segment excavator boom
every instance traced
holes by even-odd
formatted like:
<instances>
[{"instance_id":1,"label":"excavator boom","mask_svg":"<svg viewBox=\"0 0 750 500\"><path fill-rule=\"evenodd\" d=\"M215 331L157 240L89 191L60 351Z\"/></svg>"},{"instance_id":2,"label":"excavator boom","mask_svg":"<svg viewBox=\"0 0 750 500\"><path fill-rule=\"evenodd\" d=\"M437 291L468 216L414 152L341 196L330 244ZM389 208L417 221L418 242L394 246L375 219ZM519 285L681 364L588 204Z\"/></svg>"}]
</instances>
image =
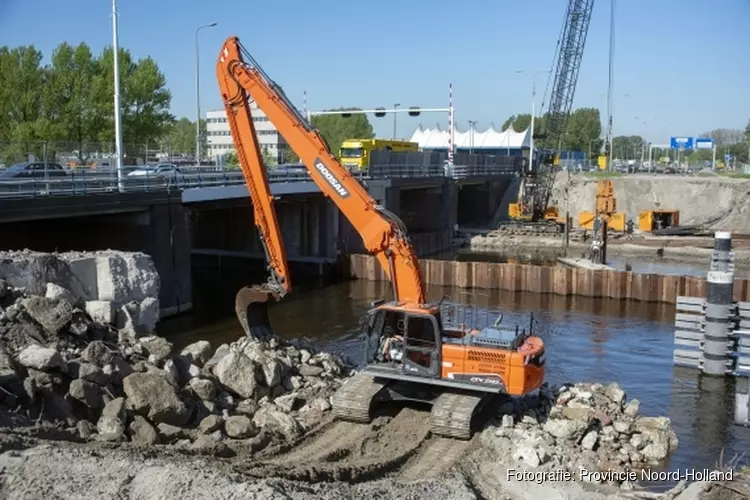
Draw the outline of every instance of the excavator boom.
<instances>
[{"instance_id":1,"label":"excavator boom","mask_svg":"<svg viewBox=\"0 0 750 500\"><path fill-rule=\"evenodd\" d=\"M284 244L273 204L273 198L251 114L250 99L262 110L307 168L311 178L326 196L332 200L359 233L368 252L375 255L391 280L395 299L406 306L419 307L426 302L424 289L418 260L407 236L405 226L396 216L377 204L364 187L333 156L321 136L290 102L280 87L272 81L255 60L242 46L237 37L231 37L223 44L216 67L217 77L231 133L245 180L253 203L255 221L267 258L270 276L267 284L241 290L236 299L236 309L241 322L243 314L265 322L267 314L246 312L246 307L259 303L265 305L262 294L266 292L279 298L291 290L288 266Z\"/></svg>"}]
</instances>

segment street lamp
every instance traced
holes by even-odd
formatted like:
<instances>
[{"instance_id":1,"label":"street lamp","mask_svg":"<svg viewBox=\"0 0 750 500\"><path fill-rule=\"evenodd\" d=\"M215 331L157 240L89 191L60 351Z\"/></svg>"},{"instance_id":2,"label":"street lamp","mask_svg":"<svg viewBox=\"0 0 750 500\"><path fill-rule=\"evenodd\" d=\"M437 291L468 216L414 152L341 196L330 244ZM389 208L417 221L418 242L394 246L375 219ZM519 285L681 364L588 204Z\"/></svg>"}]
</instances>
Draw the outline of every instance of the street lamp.
<instances>
[{"instance_id":1,"label":"street lamp","mask_svg":"<svg viewBox=\"0 0 750 500\"><path fill-rule=\"evenodd\" d=\"M216 22L210 23L198 26L195 31L195 46L196 68L196 106L197 110L196 129L196 162L197 166L200 166L201 158L201 136L200 121L201 117L200 98L200 75L199 52L199 40L198 35L201 29L218 26Z\"/></svg>"},{"instance_id":2,"label":"street lamp","mask_svg":"<svg viewBox=\"0 0 750 500\"><path fill-rule=\"evenodd\" d=\"M534 134L535 118L536 108L535 104L536 94L536 75L543 73L550 73L552 70L538 70L532 72L532 97L531 118L529 130L530 134L529 149L529 168L533 170L534 144ZM524 70L517 70L516 73L521 74L526 73Z\"/></svg>"},{"instance_id":3,"label":"street lamp","mask_svg":"<svg viewBox=\"0 0 750 500\"><path fill-rule=\"evenodd\" d=\"M474 146L474 132L477 121L475 120L470 120L468 121L469 125L469 154L473 154Z\"/></svg>"},{"instance_id":4,"label":"street lamp","mask_svg":"<svg viewBox=\"0 0 750 500\"><path fill-rule=\"evenodd\" d=\"M393 114L393 140L396 140L397 134L397 113L395 112ZM394 111L401 105L398 103L394 105Z\"/></svg>"},{"instance_id":5,"label":"street lamp","mask_svg":"<svg viewBox=\"0 0 750 500\"><path fill-rule=\"evenodd\" d=\"M115 131L115 144L117 160L116 169L117 167L118 192L124 192L123 173L123 141L121 111L120 81L119 70L119 54L118 31L118 17L117 0L112 0L113 34L113 66L114 88L114 109Z\"/></svg>"}]
</instances>

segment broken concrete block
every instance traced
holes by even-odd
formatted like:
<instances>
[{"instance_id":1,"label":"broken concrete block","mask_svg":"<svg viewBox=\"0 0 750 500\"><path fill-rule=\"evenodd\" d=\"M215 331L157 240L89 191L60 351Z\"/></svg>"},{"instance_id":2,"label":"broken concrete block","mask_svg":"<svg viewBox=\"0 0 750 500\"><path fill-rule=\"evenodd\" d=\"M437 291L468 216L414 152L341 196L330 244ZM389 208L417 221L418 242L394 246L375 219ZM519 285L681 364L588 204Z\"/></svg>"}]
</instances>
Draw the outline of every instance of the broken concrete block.
<instances>
[{"instance_id":1,"label":"broken concrete block","mask_svg":"<svg viewBox=\"0 0 750 500\"><path fill-rule=\"evenodd\" d=\"M78 299L67 289L61 286L54 283L47 283L45 297L49 299L59 299L64 300L68 302L74 306L78 304Z\"/></svg>"},{"instance_id":2,"label":"broken concrete block","mask_svg":"<svg viewBox=\"0 0 750 500\"><path fill-rule=\"evenodd\" d=\"M115 308L113 303L109 301L95 300L85 302L85 310L92 320L98 323L107 324L113 324L115 320Z\"/></svg>"}]
</instances>

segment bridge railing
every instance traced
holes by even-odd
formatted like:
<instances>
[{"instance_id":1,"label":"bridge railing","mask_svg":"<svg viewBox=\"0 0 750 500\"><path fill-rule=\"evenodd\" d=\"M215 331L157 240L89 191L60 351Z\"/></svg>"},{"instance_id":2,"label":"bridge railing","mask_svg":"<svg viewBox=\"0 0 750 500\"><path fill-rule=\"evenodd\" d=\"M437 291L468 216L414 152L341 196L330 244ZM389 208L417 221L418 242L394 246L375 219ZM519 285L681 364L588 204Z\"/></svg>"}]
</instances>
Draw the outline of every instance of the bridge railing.
<instances>
[{"instance_id":1,"label":"bridge railing","mask_svg":"<svg viewBox=\"0 0 750 500\"><path fill-rule=\"evenodd\" d=\"M59 170L30 171L31 176L15 177L0 169L0 198L30 198L53 195L64 196L117 192L121 184L124 191L133 192L224 186L243 184L244 180L241 172L213 166L188 166L172 172L156 173L139 167L126 167L120 180L112 167L96 168L87 167ZM457 179L475 176L507 175L515 172L512 158L486 157L479 155L466 155L466 165L448 164L444 153L404 153L374 152L373 157L374 163L369 169L351 172L359 180L397 178L426 178L447 177ZM269 182L305 182L310 180L309 174L302 164L268 168Z\"/></svg>"}]
</instances>

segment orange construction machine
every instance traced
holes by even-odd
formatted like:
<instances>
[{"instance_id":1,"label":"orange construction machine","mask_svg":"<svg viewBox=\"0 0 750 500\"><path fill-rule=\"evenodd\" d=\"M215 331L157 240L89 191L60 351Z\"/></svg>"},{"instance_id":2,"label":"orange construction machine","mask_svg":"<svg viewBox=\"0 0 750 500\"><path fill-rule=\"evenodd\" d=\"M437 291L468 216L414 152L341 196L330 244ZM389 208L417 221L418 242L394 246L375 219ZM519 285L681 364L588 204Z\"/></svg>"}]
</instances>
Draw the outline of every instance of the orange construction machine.
<instances>
[{"instance_id":1,"label":"orange construction machine","mask_svg":"<svg viewBox=\"0 0 750 500\"><path fill-rule=\"evenodd\" d=\"M362 321L364 344L364 368L337 391L332 402L334 414L340 419L369 423L376 403L388 400L418 400L432 405L431 426L434 433L466 439L471 436L473 418L484 405L500 394L523 395L540 387L544 377L545 356L543 342L528 329L502 327L500 323L502 316L485 328L477 329L462 317L447 317L445 304L428 304L419 264L403 223L397 216L376 203L363 186L333 156L321 136L289 101L280 87L272 81L234 36L223 44L216 68L219 85L236 151L254 208L254 217L268 260L269 279L265 284L246 287L238 292L235 305L238 317L248 335L261 340L273 335L266 308L272 296L277 301L291 290L288 263L270 188L251 114L249 99L253 99L305 165L311 178L359 232L367 250L376 256L391 281L394 300L376 302Z\"/></svg>"}]
</instances>

